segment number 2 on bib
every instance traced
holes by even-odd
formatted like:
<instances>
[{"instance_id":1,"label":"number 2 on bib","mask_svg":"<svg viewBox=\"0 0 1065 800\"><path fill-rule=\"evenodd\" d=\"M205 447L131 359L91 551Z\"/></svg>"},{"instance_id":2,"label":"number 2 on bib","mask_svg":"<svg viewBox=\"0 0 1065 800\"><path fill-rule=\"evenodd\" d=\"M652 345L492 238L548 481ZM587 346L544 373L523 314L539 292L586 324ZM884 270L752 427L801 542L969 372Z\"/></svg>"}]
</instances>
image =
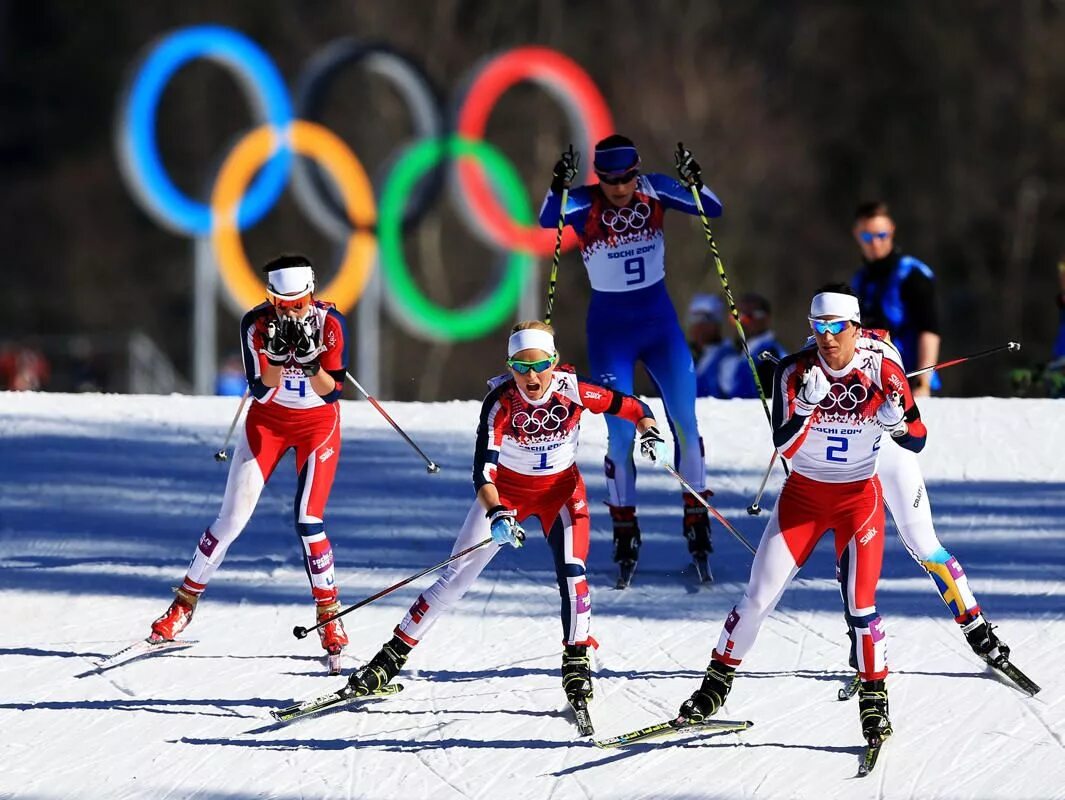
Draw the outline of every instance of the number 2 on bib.
<instances>
[{"instance_id":1,"label":"number 2 on bib","mask_svg":"<svg viewBox=\"0 0 1065 800\"><path fill-rule=\"evenodd\" d=\"M844 454L848 452L849 441L846 437L828 436L826 440L830 443L826 449L826 460L839 463L846 463L848 459Z\"/></svg>"}]
</instances>

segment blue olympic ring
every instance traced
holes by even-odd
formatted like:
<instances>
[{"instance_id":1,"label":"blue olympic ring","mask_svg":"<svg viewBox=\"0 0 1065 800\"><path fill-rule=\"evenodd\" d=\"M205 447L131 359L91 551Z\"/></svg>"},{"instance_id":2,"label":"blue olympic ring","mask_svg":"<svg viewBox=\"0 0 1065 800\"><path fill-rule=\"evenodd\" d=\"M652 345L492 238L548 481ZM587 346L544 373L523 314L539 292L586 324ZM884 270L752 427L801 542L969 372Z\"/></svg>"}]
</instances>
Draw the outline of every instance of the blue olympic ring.
<instances>
[{"instance_id":1,"label":"blue olympic ring","mask_svg":"<svg viewBox=\"0 0 1065 800\"><path fill-rule=\"evenodd\" d=\"M270 57L250 39L237 31L216 24L181 29L154 46L139 72L122 107L124 116L119 151L119 163L144 206L161 224L181 234L208 235L212 228L212 213L208 205L189 198L177 188L168 176L156 143L156 112L165 87L174 73L187 62L203 57L231 70L248 96L259 122L269 124L279 131L286 130L295 117L286 84ZM293 160L292 150L283 143L248 190L238 212L238 229L243 230L257 222L269 211L285 190Z\"/></svg>"}]
</instances>

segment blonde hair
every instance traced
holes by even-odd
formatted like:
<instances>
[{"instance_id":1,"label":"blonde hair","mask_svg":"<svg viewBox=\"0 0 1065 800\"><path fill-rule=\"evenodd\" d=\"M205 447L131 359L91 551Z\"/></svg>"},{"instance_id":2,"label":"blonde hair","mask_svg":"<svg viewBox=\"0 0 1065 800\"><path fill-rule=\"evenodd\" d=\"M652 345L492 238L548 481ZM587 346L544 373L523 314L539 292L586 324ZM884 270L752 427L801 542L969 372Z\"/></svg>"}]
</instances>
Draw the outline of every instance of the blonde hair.
<instances>
[{"instance_id":1,"label":"blonde hair","mask_svg":"<svg viewBox=\"0 0 1065 800\"><path fill-rule=\"evenodd\" d=\"M511 330L512 334L522 330L527 330L532 329L545 331L553 336L555 335L555 331L550 324L537 320L518 322Z\"/></svg>"}]
</instances>

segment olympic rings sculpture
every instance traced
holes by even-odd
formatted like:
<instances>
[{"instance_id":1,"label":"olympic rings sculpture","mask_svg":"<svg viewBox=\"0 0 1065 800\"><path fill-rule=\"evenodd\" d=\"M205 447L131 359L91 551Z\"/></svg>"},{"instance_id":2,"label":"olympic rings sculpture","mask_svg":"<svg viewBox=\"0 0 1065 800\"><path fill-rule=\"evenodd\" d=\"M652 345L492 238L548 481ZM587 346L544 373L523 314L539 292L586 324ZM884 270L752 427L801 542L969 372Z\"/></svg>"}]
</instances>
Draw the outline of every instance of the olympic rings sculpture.
<instances>
[{"instance_id":1,"label":"olympic rings sculpture","mask_svg":"<svg viewBox=\"0 0 1065 800\"><path fill-rule=\"evenodd\" d=\"M535 82L561 105L576 142L590 152L593 142L612 133L612 117L598 89L581 67L561 53L539 46L520 47L485 58L473 68L454 104L452 133L435 88L419 64L386 45L342 38L324 47L304 66L293 100L275 63L254 41L235 30L211 24L174 30L151 47L132 73L121 103L115 137L121 171L141 207L161 225L178 234L209 238L232 309L239 312L262 301L266 287L246 259L240 236L272 209L291 181L297 203L319 230L344 248L335 277L321 292L345 313L357 303L378 262L391 309L401 323L421 336L445 342L478 338L505 321L515 308L535 266L535 256L553 253L555 233L538 227L526 192L513 165L483 138L492 109L504 93L521 81ZM206 202L185 195L169 177L157 145L156 114L169 80L185 65L202 57L231 71L248 100L255 124L224 158ZM401 239L428 211L452 170L451 199L470 231L500 254L494 285L458 310L439 306L421 292L404 262ZM390 167L373 182L352 150L320 122L329 87L343 69L359 67L392 83L410 110L415 137L385 162ZM576 238L568 230L563 248L573 248Z\"/></svg>"}]
</instances>

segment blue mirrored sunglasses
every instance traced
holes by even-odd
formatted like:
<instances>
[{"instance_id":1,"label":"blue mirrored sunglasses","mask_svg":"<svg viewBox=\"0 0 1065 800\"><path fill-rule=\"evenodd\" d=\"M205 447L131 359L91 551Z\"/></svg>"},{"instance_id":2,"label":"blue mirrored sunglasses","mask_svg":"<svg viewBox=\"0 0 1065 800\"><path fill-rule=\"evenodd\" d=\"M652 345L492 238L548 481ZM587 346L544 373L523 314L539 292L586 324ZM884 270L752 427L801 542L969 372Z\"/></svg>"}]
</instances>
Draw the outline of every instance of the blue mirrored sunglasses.
<instances>
[{"instance_id":1,"label":"blue mirrored sunglasses","mask_svg":"<svg viewBox=\"0 0 1065 800\"><path fill-rule=\"evenodd\" d=\"M850 323L848 320L838 320L826 321L810 318L810 322L813 329L817 334L822 335L829 333L833 335L837 335L847 328Z\"/></svg>"},{"instance_id":2,"label":"blue mirrored sunglasses","mask_svg":"<svg viewBox=\"0 0 1065 800\"><path fill-rule=\"evenodd\" d=\"M531 371L538 373L542 372L551 367L555 360L553 356L552 358L535 361L524 361L513 359L507 359L507 366L519 374L524 375Z\"/></svg>"},{"instance_id":3,"label":"blue mirrored sunglasses","mask_svg":"<svg viewBox=\"0 0 1065 800\"><path fill-rule=\"evenodd\" d=\"M891 234L889 231L878 231L876 232L862 232L858 235L861 241L866 244L871 244L876 238L882 241L888 239Z\"/></svg>"}]
</instances>

